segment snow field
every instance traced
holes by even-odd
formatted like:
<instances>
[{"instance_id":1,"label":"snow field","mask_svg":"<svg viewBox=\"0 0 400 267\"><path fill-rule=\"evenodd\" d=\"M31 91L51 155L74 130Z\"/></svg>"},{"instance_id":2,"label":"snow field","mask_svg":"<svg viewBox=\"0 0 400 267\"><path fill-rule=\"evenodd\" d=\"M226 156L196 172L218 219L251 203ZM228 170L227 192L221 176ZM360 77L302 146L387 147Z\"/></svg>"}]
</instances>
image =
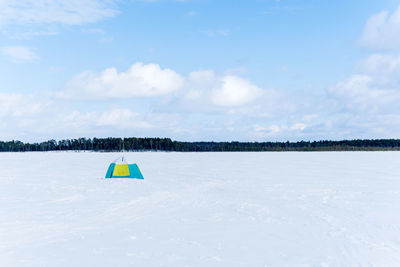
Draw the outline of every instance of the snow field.
<instances>
[{"instance_id":1,"label":"snow field","mask_svg":"<svg viewBox=\"0 0 400 267\"><path fill-rule=\"evenodd\" d=\"M44 153L0 153L0 266L239 266L398 266L400 259L400 152L264 153L126 153L128 160L138 163L146 180L116 179L103 179L108 166L120 153L64 152Z\"/></svg>"}]
</instances>

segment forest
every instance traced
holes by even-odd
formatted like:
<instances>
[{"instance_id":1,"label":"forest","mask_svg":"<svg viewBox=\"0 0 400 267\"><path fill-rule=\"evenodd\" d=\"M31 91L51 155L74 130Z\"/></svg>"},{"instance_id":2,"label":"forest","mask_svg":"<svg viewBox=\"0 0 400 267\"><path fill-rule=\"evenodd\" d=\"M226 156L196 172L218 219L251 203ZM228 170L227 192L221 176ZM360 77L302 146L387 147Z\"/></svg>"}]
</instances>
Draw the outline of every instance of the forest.
<instances>
[{"instance_id":1,"label":"forest","mask_svg":"<svg viewBox=\"0 0 400 267\"><path fill-rule=\"evenodd\" d=\"M83 138L59 140L50 140L38 143L26 143L19 141L0 141L0 152L17 152L40 151L88 151L111 152L126 150L127 151L154 151L187 152L219 152L230 151L234 152L245 151L278 151L375 151L395 151L400 150L400 139L384 139L328 141L270 142L188 142L174 141L169 138L139 138L135 137L125 138L113 138Z\"/></svg>"}]
</instances>

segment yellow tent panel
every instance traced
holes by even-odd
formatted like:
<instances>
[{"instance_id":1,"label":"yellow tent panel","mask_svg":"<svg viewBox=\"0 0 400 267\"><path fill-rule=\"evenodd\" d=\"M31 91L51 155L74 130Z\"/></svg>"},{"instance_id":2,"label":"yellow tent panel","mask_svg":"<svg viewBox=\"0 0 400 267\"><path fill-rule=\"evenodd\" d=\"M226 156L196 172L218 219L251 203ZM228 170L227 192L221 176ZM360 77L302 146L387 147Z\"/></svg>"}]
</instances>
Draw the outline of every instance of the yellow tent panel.
<instances>
[{"instance_id":1,"label":"yellow tent panel","mask_svg":"<svg viewBox=\"0 0 400 267\"><path fill-rule=\"evenodd\" d=\"M130 176L129 165L127 164L119 164L115 166L113 176L125 177L129 177Z\"/></svg>"}]
</instances>

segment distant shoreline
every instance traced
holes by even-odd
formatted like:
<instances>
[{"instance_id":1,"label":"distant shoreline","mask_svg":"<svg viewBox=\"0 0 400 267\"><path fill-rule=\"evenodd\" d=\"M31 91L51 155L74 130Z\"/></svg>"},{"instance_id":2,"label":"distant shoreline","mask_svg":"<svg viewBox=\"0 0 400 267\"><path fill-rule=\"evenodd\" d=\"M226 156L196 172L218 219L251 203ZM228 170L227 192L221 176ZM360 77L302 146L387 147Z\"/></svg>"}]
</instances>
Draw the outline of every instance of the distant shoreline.
<instances>
[{"instance_id":1,"label":"distant shoreline","mask_svg":"<svg viewBox=\"0 0 400 267\"><path fill-rule=\"evenodd\" d=\"M124 138L89 138L67 139L57 141L53 140L37 143L26 143L19 141L0 141L0 152L8 152L61 151L79 151L102 152L118 152L122 151L141 152L151 151L166 152L309 152L350 151L400 151L400 139L363 139L353 140L331 141L327 140L323 141L276 142L188 142L174 141L169 138L138 138L134 137Z\"/></svg>"}]
</instances>

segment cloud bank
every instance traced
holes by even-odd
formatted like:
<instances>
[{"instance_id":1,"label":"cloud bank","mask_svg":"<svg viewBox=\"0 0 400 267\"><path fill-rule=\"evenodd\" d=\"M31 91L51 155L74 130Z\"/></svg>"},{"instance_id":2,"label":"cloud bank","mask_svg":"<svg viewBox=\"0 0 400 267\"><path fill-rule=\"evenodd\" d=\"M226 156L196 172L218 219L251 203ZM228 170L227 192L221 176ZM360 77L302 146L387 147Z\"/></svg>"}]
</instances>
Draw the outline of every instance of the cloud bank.
<instances>
[{"instance_id":1,"label":"cloud bank","mask_svg":"<svg viewBox=\"0 0 400 267\"><path fill-rule=\"evenodd\" d=\"M168 136L182 140L280 140L366 138L384 138L393 137L400 133L400 102L400 55L374 54L358 63L357 72L325 89L323 94L301 93L275 88L264 88L240 76L229 74L218 74L211 70L194 71L185 76L174 70L154 64L135 63L125 72L110 67L99 73L87 70L73 78L57 91L40 95L4 94L0 96L0 110L2 139L9 137L16 132L33 134L37 136L58 136L66 132L73 136L137 135L142 136Z\"/></svg>"},{"instance_id":2,"label":"cloud bank","mask_svg":"<svg viewBox=\"0 0 400 267\"><path fill-rule=\"evenodd\" d=\"M79 73L55 90L32 94L0 93L0 139L16 139L31 140L85 136L166 136L181 140L236 140L249 141L369 138L398 138L400 134L400 34L400 7L393 12L385 11L375 14L366 22L361 41L362 45L375 52L357 63L354 72L325 88L318 88L314 91L297 91L291 88L269 88L267 79L261 84L245 77L245 73L228 71L223 73L208 69L195 70L185 73L154 63L135 62L128 69L120 70L112 66L99 72L89 70ZM77 2L57 1L22 1L17 3L1 0L0 25L23 24L54 24L75 25L94 21L115 15L112 3L89 0ZM27 46L7 46L0 48L1 54L14 61L32 61L39 57ZM49 5L60 16L41 14L39 10L44 5ZM37 17L32 17L35 10L39 12ZM75 10L80 4L83 9ZM289 69L284 65L282 71Z\"/></svg>"}]
</instances>

